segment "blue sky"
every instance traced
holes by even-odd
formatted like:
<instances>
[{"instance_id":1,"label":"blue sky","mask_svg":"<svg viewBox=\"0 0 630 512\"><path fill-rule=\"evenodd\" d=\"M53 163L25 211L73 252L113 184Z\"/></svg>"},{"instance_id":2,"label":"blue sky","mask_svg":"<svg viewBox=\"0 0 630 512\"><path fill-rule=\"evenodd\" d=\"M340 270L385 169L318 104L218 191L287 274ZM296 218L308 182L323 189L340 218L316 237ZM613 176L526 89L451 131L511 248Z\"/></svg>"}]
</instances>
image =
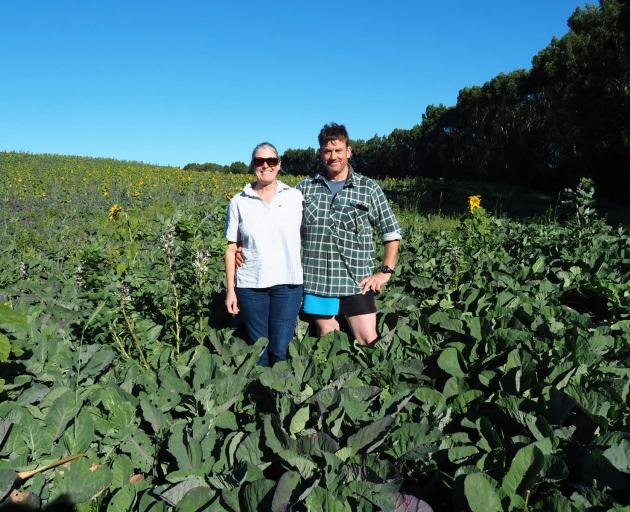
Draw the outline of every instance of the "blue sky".
<instances>
[{"instance_id":1,"label":"blue sky","mask_svg":"<svg viewBox=\"0 0 630 512\"><path fill-rule=\"evenodd\" d=\"M298 0L221 2L194 0L167 1L1 0L0 9L0 149L107 157L181 166L191 162L229 163L238 160L248 161L251 148L263 139L273 142L280 149L315 146L317 133L323 124L332 121L345 123L352 137L365 139L418 124L428 104L454 105L460 88L482 84L500 72L530 67L532 57L555 37L567 33L567 19L582 2L575 0L486 1L444 0L437 2L406 0L392 2L357 0L320 4Z\"/></svg>"}]
</instances>

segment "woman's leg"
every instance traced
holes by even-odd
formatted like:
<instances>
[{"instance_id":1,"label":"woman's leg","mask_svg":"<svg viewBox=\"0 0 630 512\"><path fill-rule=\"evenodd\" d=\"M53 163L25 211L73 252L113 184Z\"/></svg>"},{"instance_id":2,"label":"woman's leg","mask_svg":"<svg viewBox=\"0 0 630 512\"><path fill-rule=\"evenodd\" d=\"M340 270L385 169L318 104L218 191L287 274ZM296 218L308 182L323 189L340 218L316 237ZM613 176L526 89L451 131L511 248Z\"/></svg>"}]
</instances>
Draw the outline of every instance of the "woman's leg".
<instances>
[{"instance_id":1,"label":"woman's leg","mask_svg":"<svg viewBox=\"0 0 630 512\"><path fill-rule=\"evenodd\" d=\"M279 285L270 288L269 324L269 336L270 364L287 359L288 345L294 335L297 318L302 298L302 285Z\"/></svg>"},{"instance_id":2,"label":"woman's leg","mask_svg":"<svg viewBox=\"0 0 630 512\"><path fill-rule=\"evenodd\" d=\"M270 339L269 324L270 298L270 288L257 289L255 288L240 288L236 287L236 292L238 303L240 310L240 316L244 324L250 343L255 343L260 337ZM269 366L269 359L268 355L269 351L267 346L261 355L259 362L261 366Z\"/></svg>"}]
</instances>

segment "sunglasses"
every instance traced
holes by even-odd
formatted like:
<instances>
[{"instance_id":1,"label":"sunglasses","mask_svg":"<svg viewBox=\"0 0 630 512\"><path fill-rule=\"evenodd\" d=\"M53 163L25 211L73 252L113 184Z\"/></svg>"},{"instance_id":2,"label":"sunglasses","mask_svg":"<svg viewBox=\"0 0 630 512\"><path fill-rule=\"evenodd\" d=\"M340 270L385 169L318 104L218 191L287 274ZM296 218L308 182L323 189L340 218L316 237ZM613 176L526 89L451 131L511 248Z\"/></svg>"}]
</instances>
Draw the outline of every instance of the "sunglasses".
<instances>
[{"instance_id":1,"label":"sunglasses","mask_svg":"<svg viewBox=\"0 0 630 512\"><path fill-rule=\"evenodd\" d=\"M278 165L279 161L279 158L275 157L264 158L260 157L255 157L253 160L254 166L259 167L261 167L265 162L271 167Z\"/></svg>"}]
</instances>

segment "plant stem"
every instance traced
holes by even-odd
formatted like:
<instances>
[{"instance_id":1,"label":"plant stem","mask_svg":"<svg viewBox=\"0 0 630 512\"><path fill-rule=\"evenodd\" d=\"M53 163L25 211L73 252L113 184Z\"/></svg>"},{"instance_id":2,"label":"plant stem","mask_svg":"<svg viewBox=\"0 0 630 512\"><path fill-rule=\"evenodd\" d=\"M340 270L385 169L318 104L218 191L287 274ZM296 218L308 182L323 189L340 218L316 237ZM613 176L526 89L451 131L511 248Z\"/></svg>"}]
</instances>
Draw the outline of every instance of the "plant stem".
<instances>
[{"instance_id":1,"label":"plant stem","mask_svg":"<svg viewBox=\"0 0 630 512\"><path fill-rule=\"evenodd\" d=\"M169 272L169 278L175 302L174 312L175 316L175 328L176 350L176 354L179 355L180 353L181 329L180 314L179 299L179 294L177 288L174 267L174 258L169 250L167 253Z\"/></svg>"},{"instance_id":2,"label":"plant stem","mask_svg":"<svg viewBox=\"0 0 630 512\"><path fill-rule=\"evenodd\" d=\"M149 369L148 363L145 357L139 340L138 339L132 324L125 307L121 302L121 310L127 326L129 331L131 335L137 350L138 350L142 363L145 369Z\"/></svg>"}]
</instances>

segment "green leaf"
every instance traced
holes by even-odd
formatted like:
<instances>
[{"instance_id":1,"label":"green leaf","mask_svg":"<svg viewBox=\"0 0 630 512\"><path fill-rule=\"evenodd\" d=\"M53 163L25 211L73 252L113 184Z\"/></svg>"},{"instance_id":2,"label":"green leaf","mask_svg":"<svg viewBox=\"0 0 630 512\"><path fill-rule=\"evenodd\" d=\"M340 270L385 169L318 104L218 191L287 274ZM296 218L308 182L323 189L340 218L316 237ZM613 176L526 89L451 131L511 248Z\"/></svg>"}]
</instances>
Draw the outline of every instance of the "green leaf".
<instances>
[{"instance_id":1,"label":"green leaf","mask_svg":"<svg viewBox=\"0 0 630 512\"><path fill-rule=\"evenodd\" d=\"M71 391L70 388L63 386L59 386L57 387L53 387L45 397L40 401L39 407L43 410L50 408L55 401L60 397L66 393Z\"/></svg>"},{"instance_id":2,"label":"green leaf","mask_svg":"<svg viewBox=\"0 0 630 512\"><path fill-rule=\"evenodd\" d=\"M245 432L233 432L230 440L228 444L228 449L227 453L228 457L228 463L230 466L234 464L235 460L235 455L238 448L242 440L245 435Z\"/></svg>"},{"instance_id":3,"label":"green leaf","mask_svg":"<svg viewBox=\"0 0 630 512\"><path fill-rule=\"evenodd\" d=\"M94 353L87 363L81 370L81 374L92 377L96 377L111 365L112 362L116 356L116 353L110 347L104 347Z\"/></svg>"},{"instance_id":4,"label":"green leaf","mask_svg":"<svg viewBox=\"0 0 630 512\"><path fill-rule=\"evenodd\" d=\"M419 400L433 407L437 407L439 405L443 405L445 402L443 395L438 391L433 388L427 387L421 387L416 390L414 394Z\"/></svg>"},{"instance_id":5,"label":"green leaf","mask_svg":"<svg viewBox=\"0 0 630 512\"><path fill-rule=\"evenodd\" d=\"M510 496L514 494L518 494L526 489L530 488L535 482L544 464L544 456L537 446L531 444L518 450L513 460L507 473L504 477L501 485L504 491Z\"/></svg>"},{"instance_id":6,"label":"green leaf","mask_svg":"<svg viewBox=\"0 0 630 512\"><path fill-rule=\"evenodd\" d=\"M625 473L630 473L630 443L626 438L617 444L611 446L602 453L616 469Z\"/></svg>"},{"instance_id":7,"label":"green leaf","mask_svg":"<svg viewBox=\"0 0 630 512\"><path fill-rule=\"evenodd\" d=\"M441 353L437 362L438 366L449 375L457 377L465 377L465 373L460 366L460 353L453 347L446 347Z\"/></svg>"},{"instance_id":8,"label":"green leaf","mask_svg":"<svg viewBox=\"0 0 630 512\"><path fill-rule=\"evenodd\" d=\"M118 431L124 432L130 428L134 428L139 419L137 415L135 404L125 401L115 402L111 407L108 419Z\"/></svg>"},{"instance_id":9,"label":"green leaf","mask_svg":"<svg viewBox=\"0 0 630 512\"><path fill-rule=\"evenodd\" d=\"M17 473L10 469L0 469L0 503L8 495L17 479Z\"/></svg>"},{"instance_id":10,"label":"green leaf","mask_svg":"<svg viewBox=\"0 0 630 512\"><path fill-rule=\"evenodd\" d=\"M241 511L246 512L257 512L260 510L269 510L271 505L272 495L271 491L275 485L273 481L265 479L261 479L250 483L245 484L240 494L240 499Z\"/></svg>"},{"instance_id":11,"label":"green leaf","mask_svg":"<svg viewBox=\"0 0 630 512\"><path fill-rule=\"evenodd\" d=\"M300 432L304 429L309 418L309 406L307 405L298 410L294 415L291 420L289 430L292 435L294 435Z\"/></svg>"},{"instance_id":12,"label":"green leaf","mask_svg":"<svg viewBox=\"0 0 630 512\"><path fill-rule=\"evenodd\" d=\"M193 489L201 487L208 487L203 478L196 476L190 476L167 489L159 494L160 497L169 504L176 507L183 499L186 494Z\"/></svg>"},{"instance_id":13,"label":"green leaf","mask_svg":"<svg viewBox=\"0 0 630 512\"><path fill-rule=\"evenodd\" d=\"M291 504L291 497L300 482L300 475L293 471L286 471L281 477L274 492L271 508L272 512L286 512Z\"/></svg>"},{"instance_id":14,"label":"green leaf","mask_svg":"<svg viewBox=\"0 0 630 512\"><path fill-rule=\"evenodd\" d=\"M215 427L227 430L235 431L239 429L237 421L236 416L232 411L228 410L219 414L215 419Z\"/></svg>"},{"instance_id":15,"label":"green leaf","mask_svg":"<svg viewBox=\"0 0 630 512\"><path fill-rule=\"evenodd\" d=\"M10 353L10 349L11 347L9 339L4 333L0 333L0 363L8 360Z\"/></svg>"},{"instance_id":16,"label":"green leaf","mask_svg":"<svg viewBox=\"0 0 630 512\"><path fill-rule=\"evenodd\" d=\"M448 449L448 457L450 461L459 464L463 463L467 459L476 454L479 453L479 449L475 446L471 445L464 445L462 446L455 446Z\"/></svg>"},{"instance_id":17,"label":"green leaf","mask_svg":"<svg viewBox=\"0 0 630 512\"><path fill-rule=\"evenodd\" d=\"M55 474L53 489L51 496L51 501L61 497L67 499L70 503L75 504L85 502L90 500L97 496L100 492L111 484L112 480L112 472L108 467L104 466L93 468L92 463L86 459L80 459L72 462L68 470L58 471Z\"/></svg>"},{"instance_id":18,"label":"green leaf","mask_svg":"<svg viewBox=\"0 0 630 512\"><path fill-rule=\"evenodd\" d=\"M131 460L127 455L123 454L116 456L112 464L112 486L119 489L129 483L129 479L133 473L133 464Z\"/></svg>"},{"instance_id":19,"label":"green leaf","mask_svg":"<svg viewBox=\"0 0 630 512\"><path fill-rule=\"evenodd\" d=\"M284 433L278 424L277 418L270 415L265 415L263 422L263 428L265 443L267 447L275 453L278 453L287 448L289 448L288 440L285 431Z\"/></svg>"},{"instance_id":20,"label":"green leaf","mask_svg":"<svg viewBox=\"0 0 630 512\"><path fill-rule=\"evenodd\" d=\"M320 487L315 487L310 494L306 497L305 504L308 512L352 512L350 507L346 500L342 501L337 497L324 489Z\"/></svg>"},{"instance_id":21,"label":"green leaf","mask_svg":"<svg viewBox=\"0 0 630 512\"><path fill-rule=\"evenodd\" d=\"M535 262L532 266L532 270L534 274L538 274L538 273L542 272L545 267L545 258L544 256L540 256Z\"/></svg>"},{"instance_id":22,"label":"green leaf","mask_svg":"<svg viewBox=\"0 0 630 512\"><path fill-rule=\"evenodd\" d=\"M244 461L254 465L260 464L264 454L259 448L260 438L260 430L258 430L250 434L239 444L235 454L237 461Z\"/></svg>"},{"instance_id":23,"label":"green leaf","mask_svg":"<svg viewBox=\"0 0 630 512\"><path fill-rule=\"evenodd\" d=\"M208 381L212 374L213 366L213 361L208 349L204 346L198 346L193 357L194 362L194 366L193 389L197 392L207 385Z\"/></svg>"},{"instance_id":24,"label":"green leaf","mask_svg":"<svg viewBox=\"0 0 630 512\"><path fill-rule=\"evenodd\" d=\"M436 311L428 317L428 321L432 324L439 324L442 322L449 320L450 318L447 312L443 311Z\"/></svg>"},{"instance_id":25,"label":"green leaf","mask_svg":"<svg viewBox=\"0 0 630 512\"><path fill-rule=\"evenodd\" d=\"M309 435L304 436L299 439L298 443L297 452L308 455L317 455L324 451L332 453L336 452L339 448L339 443L329 435L324 432L319 432L315 433L309 433Z\"/></svg>"},{"instance_id":26,"label":"green leaf","mask_svg":"<svg viewBox=\"0 0 630 512\"><path fill-rule=\"evenodd\" d=\"M455 332L460 334L464 334L463 324L462 320L450 318L439 323L441 327L446 330Z\"/></svg>"},{"instance_id":27,"label":"green leaf","mask_svg":"<svg viewBox=\"0 0 630 512\"><path fill-rule=\"evenodd\" d=\"M48 433L44 427L44 423L40 420L34 419L29 412L25 412L22 417L19 423L20 425L19 434L33 454L40 454L44 452L48 452L52 443L52 434Z\"/></svg>"},{"instance_id":28,"label":"green leaf","mask_svg":"<svg viewBox=\"0 0 630 512\"><path fill-rule=\"evenodd\" d=\"M195 512L208 510L208 507L216 495L215 491L208 487L197 487L192 489L187 492L178 504L176 510L178 512Z\"/></svg>"},{"instance_id":29,"label":"green leaf","mask_svg":"<svg viewBox=\"0 0 630 512\"><path fill-rule=\"evenodd\" d=\"M466 476L464 482L464 491L468 504L473 512L502 512L502 507L495 480L482 473L474 473Z\"/></svg>"},{"instance_id":30,"label":"green leaf","mask_svg":"<svg viewBox=\"0 0 630 512\"><path fill-rule=\"evenodd\" d=\"M132 506L135 500L136 495L136 491L129 485L127 485L114 494L107 508L107 512L128 512L134 508Z\"/></svg>"},{"instance_id":31,"label":"green leaf","mask_svg":"<svg viewBox=\"0 0 630 512\"><path fill-rule=\"evenodd\" d=\"M481 326L479 317L464 317L470 331L472 337L477 340L481 340L482 338L481 330Z\"/></svg>"},{"instance_id":32,"label":"green leaf","mask_svg":"<svg viewBox=\"0 0 630 512\"><path fill-rule=\"evenodd\" d=\"M76 400L76 396L75 392L68 390L54 401L47 413L45 418L46 430L50 435L52 443L62 435L68 424L73 418L77 411L79 405Z\"/></svg>"},{"instance_id":33,"label":"green leaf","mask_svg":"<svg viewBox=\"0 0 630 512\"><path fill-rule=\"evenodd\" d=\"M5 438L9 432L13 423L13 422L12 418L5 418L1 420L0 421L0 448L1 450Z\"/></svg>"},{"instance_id":34,"label":"green leaf","mask_svg":"<svg viewBox=\"0 0 630 512\"><path fill-rule=\"evenodd\" d=\"M344 447L339 449L335 452L335 456L337 456L340 460L345 462L347 460L354 455L352 448L348 447Z\"/></svg>"},{"instance_id":35,"label":"green leaf","mask_svg":"<svg viewBox=\"0 0 630 512\"><path fill-rule=\"evenodd\" d=\"M151 440L146 433L138 428L131 428L128 432L121 446L122 450L130 455L132 461L135 467L139 469L144 473L149 473L153 465L154 456L153 458L154 449Z\"/></svg>"},{"instance_id":36,"label":"green leaf","mask_svg":"<svg viewBox=\"0 0 630 512\"><path fill-rule=\"evenodd\" d=\"M165 422L165 415L151 402L146 398L142 398L140 401L140 406L142 410L144 419L149 422L153 430L156 435L161 429Z\"/></svg>"},{"instance_id":37,"label":"green leaf","mask_svg":"<svg viewBox=\"0 0 630 512\"><path fill-rule=\"evenodd\" d=\"M27 324L27 317L20 313L14 311L9 307L5 305L0 305L0 326L11 329L18 327L25 327Z\"/></svg>"},{"instance_id":38,"label":"green leaf","mask_svg":"<svg viewBox=\"0 0 630 512\"><path fill-rule=\"evenodd\" d=\"M91 413L86 410L82 410L77 417L72 428L65 431L64 438L68 440L68 444L71 448L71 453L80 453L86 451L90 446L94 439L95 433L94 426Z\"/></svg>"},{"instance_id":39,"label":"green leaf","mask_svg":"<svg viewBox=\"0 0 630 512\"><path fill-rule=\"evenodd\" d=\"M614 490L619 490L627 488L626 478L623 473L612 464L610 460L606 457L597 449L588 449L584 460L583 471L583 480L589 482L596 481L603 486L608 486Z\"/></svg>"},{"instance_id":40,"label":"green leaf","mask_svg":"<svg viewBox=\"0 0 630 512\"><path fill-rule=\"evenodd\" d=\"M433 512L433 509L424 501L414 496L400 493L398 497L396 503L396 507L392 512Z\"/></svg>"},{"instance_id":41,"label":"green leaf","mask_svg":"<svg viewBox=\"0 0 630 512\"><path fill-rule=\"evenodd\" d=\"M357 432L348 438L347 446L351 448L354 454L357 454L359 451L377 440L380 436L386 432L393 422L393 417L388 415L362 428Z\"/></svg>"},{"instance_id":42,"label":"green leaf","mask_svg":"<svg viewBox=\"0 0 630 512\"><path fill-rule=\"evenodd\" d=\"M307 458L296 454L294 452L287 450L282 455L285 460L292 466L297 469L297 470L304 479L308 479L312 477L318 467L314 462Z\"/></svg>"}]
</instances>

